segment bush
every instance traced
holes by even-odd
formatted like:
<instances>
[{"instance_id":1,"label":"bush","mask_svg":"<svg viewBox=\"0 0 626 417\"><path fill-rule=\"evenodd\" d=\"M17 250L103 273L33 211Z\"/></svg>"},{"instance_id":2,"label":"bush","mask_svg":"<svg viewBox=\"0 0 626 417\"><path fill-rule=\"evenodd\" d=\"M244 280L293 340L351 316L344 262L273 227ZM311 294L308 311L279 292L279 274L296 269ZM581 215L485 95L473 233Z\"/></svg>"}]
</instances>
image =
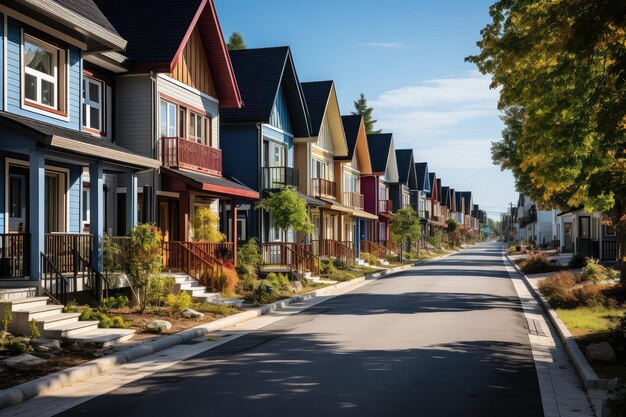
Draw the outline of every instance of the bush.
<instances>
[{"instance_id":1,"label":"bush","mask_svg":"<svg viewBox=\"0 0 626 417\"><path fill-rule=\"evenodd\" d=\"M172 294L168 294L165 300L165 303L169 310L171 315L177 315L181 313L186 309L190 308L192 304L192 297L186 292L182 292L176 295Z\"/></svg>"},{"instance_id":2,"label":"bush","mask_svg":"<svg viewBox=\"0 0 626 417\"><path fill-rule=\"evenodd\" d=\"M580 305L591 307L593 307L605 304L606 300L602 292L603 289L600 285L587 285L580 287L575 288L572 290L572 294Z\"/></svg>"},{"instance_id":3,"label":"bush","mask_svg":"<svg viewBox=\"0 0 626 417\"><path fill-rule=\"evenodd\" d=\"M28 338L22 337L12 337L7 339L3 346L5 350L6 350L13 354L20 354L33 351L33 347L32 347Z\"/></svg>"},{"instance_id":4,"label":"bush","mask_svg":"<svg viewBox=\"0 0 626 417\"><path fill-rule=\"evenodd\" d=\"M553 276L540 281L538 285L539 290L553 307L571 307L576 304L576 299L572 293L572 290L576 284L576 278L571 272L561 271Z\"/></svg>"},{"instance_id":5,"label":"bush","mask_svg":"<svg viewBox=\"0 0 626 417\"><path fill-rule=\"evenodd\" d=\"M245 244L239 247L237 254L237 262L235 269L240 279L244 280L248 278L256 279L262 262L262 257L260 253L258 242L254 237Z\"/></svg>"},{"instance_id":6,"label":"bush","mask_svg":"<svg viewBox=\"0 0 626 417\"><path fill-rule=\"evenodd\" d=\"M41 336L40 331L38 327L37 322L34 318L29 321L29 326L31 335L31 339L39 339Z\"/></svg>"},{"instance_id":7,"label":"bush","mask_svg":"<svg viewBox=\"0 0 626 417\"><path fill-rule=\"evenodd\" d=\"M128 281L142 311L147 307L147 298L148 289L152 280L160 276L162 265L162 234L156 226L148 224L137 224L131 231L128 236L128 244L126 253L128 272Z\"/></svg>"},{"instance_id":8,"label":"bush","mask_svg":"<svg viewBox=\"0 0 626 417\"><path fill-rule=\"evenodd\" d=\"M159 307L163 306L167 295L173 292L174 288L175 281L173 277L159 276L155 276L150 282L148 287L147 296L147 303L152 306Z\"/></svg>"},{"instance_id":9,"label":"bush","mask_svg":"<svg viewBox=\"0 0 626 417\"><path fill-rule=\"evenodd\" d=\"M260 280L255 287L254 294L254 301L257 301L261 303L266 303L270 297L271 297L278 291L272 284L272 283L267 280Z\"/></svg>"},{"instance_id":10,"label":"bush","mask_svg":"<svg viewBox=\"0 0 626 417\"><path fill-rule=\"evenodd\" d=\"M330 279L341 282L349 281L357 277L357 275L347 271L340 270L335 273L329 277Z\"/></svg>"},{"instance_id":11,"label":"bush","mask_svg":"<svg viewBox=\"0 0 626 417\"><path fill-rule=\"evenodd\" d=\"M320 263L320 274L323 275L328 275L336 273L336 269L334 265L333 260L327 259L329 260L321 260Z\"/></svg>"},{"instance_id":12,"label":"bush","mask_svg":"<svg viewBox=\"0 0 626 417\"><path fill-rule=\"evenodd\" d=\"M110 317L105 313L101 311L91 309L87 309L82 312L79 320L83 321L87 321L91 320L95 321L99 321L98 328L126 328L130 327L130 323L126 322L122 317L118 316Z\"/></svg>"},{"instance_id":13,"label":"bush","mask_svg":"<svg viewBox=\"0 0 626 417\"><path fill-rule=\"evenodd\" d=\"M276 290L283 291L290 289L291 285L288 277L286 274L278 273L269 273L267 277L266 276L266 281L272 285Z\"/></svg>"},{"instance_id":14,"label":"bush","mask_svg":"<svg viewBox=\"0 0 626 417\"><path fill-rule=\"evenodd\" d=\"M374 266L381 266L381 264L380 260L376 257L370 254L365 252L361 252L360 257L360 258L368 264Z\"/></svg>"},{"instance_id":15,"label":"bush","mask_svg":"<svg viewBox=\"0 0 626 417\"><path fill-rule=\"evenodd\" d=\"M400 263L400 257L398 256L390 255L386 257L386 260L387 262L397 264L395 263Z\"/></svg>"},{"instance_id":16,"label":"bush","mask_svg":"<svg viewBox=\"0 0 626 417\"><path fill-rule=\"evenodd\" d=\"M113 297L108 297L101 300L100 304L99 309L105 312L109 312L113 309L117 309L126 307L129 303L129 298L122 294L118 294L117 296Z\"/></svg>"},{"instance_id":17,"label":"bush","mask_svg":"<svg viewBox=\"0 0 626 417\"><path fill-rule=\"evenodd\" d=\"M619 277L619 273L611 268L607 268L600 264L595 260L589 259L587 263L580 276L580 280L583 282L598 282L607 280L611 280L615 279Z\"/></svg>"},{"instance_id":18,"label":"bush","mask_svg":"<svg viewBox=\"0 0 626 417\"><path fill-rule=\"evenodd\" d=\"M240 280L236 288L236 292L239 294L250 293L254 292L255 287L256 283L256 278L248 277L245 278L241 280Z\"/></svg>"},{"instance_id":19,"label":"bush","mask_svg":"<svg viewBox=\"0 0 626 417\"><path fill-rule=\"evenodd\" d=\"M239 278L238 274L234 268L232 267L232 263L227 263L223 265L221 277L219 278L218 289L221 292L229 292L234 290L237 286L239 282Z\"/></svg>"},{"instance_id":20,"label":"bush","mask_svg":"<svg viewBox=\"0 0 626 417\"><path fill-rule=\"evenodd\" d=\"M344 260L340 258L337 258L332 261L335 268L339 270L345 271L350 270L350 265Z\"/></svg>"},{"instance_id":21,"label":"bush","mask_svg":"<svg viewBox=\"0 0 626 417\"><path fill-rule=\"evenodd\" d=\"M586 257L580 254L574 254L568 264L569 267L575 269L582 268L586 266L587 265L587 261Z\"/></svg>"},{"instance_id":22,"label":"bush","mask_svg":"<svg viewBox=\"0 0 626 417\"><path fill-rule=\"evenodd\" d=\"M534 274L548 272L552 272L558 269L550 263L549 257L545 254L538 253L529 256L518 264L520 268L525 274Z\"/></svg>"},{"instance_id":23,"label":"bush","mask_svg":"<svg viewBox=\"0 0 626 417\"><path fill-rule=\"evenodd\" d=\"M511 254L516 254L514 253L518 252L517 247L514 245L512 245L508 247L506 252L510 255Z\"/></svg>"},{"instance_id":24,"label":"bush","mask_svg":"<svg viewBox=\"0 0 626 417\"><path fill-rule=\"evenodd\" d=\"M193 240L200 242L223 242L227 237L219 231L219 215L208 207L203 206L201 207L195 207L192 219Z\"/></svg>"}]
</instances>

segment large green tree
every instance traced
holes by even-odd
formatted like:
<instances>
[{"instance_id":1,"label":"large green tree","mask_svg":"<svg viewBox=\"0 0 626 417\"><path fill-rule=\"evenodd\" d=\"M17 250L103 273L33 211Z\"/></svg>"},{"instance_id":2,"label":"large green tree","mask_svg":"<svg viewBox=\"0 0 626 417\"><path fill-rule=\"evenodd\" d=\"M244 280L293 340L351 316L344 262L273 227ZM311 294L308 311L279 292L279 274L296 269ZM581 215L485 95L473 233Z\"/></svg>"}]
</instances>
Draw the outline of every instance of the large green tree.
<instances>
[{"instance_id":1,"label":"large green tree","mask_svg":"<svg viewBox=\"0 0 626 417\"><path fill-rule=\"evenodd\" d=\"M375 130L374 126L377 121L376 119L373 119L373 108L368 106L367 101L363 93L361 93L359 99L354 102L355 111L352 112L353 115L359 115L363 116L365 128L367 134L378 134L382 132L381 130Z\"/></svg>"},{"instance_id":2,"label":"large green tree","mask_svg":"<svg viewBox=\"0 0 626 417\"><path fill-rule=\"evenodd\" d=\"M421 226L419 217L413 208L409 206L398 210L394 214L394 219L390 226L391 235L396 244L400 245L400 258L402 261L403 252L405 246L409 248L412 246L412 242L419 240L421 236Z\"/></svg>"},{"instance_id":3,"label":"large green tree","mask_svg":"<svg viewBox=\"0 0 626 417\"><path fill-rule=\"evenodd\" d=\"M229 38L227 44L227 45L228 50L240 50L247 49L247 46L241 33L237 32L233 32Z\"/></svg>"},{"instance_id":4,"label":"large green tree","mask_svg":"<svg viewBox=\"0 0 626 417\"><path fill-rule=\"evenodd\" d=\"M256 207L269 212L276 227L284 231L284 241L286 241L286 234L289 229L293 230L297 232L310 233L313 229L313 225L309 217L307 209L306 201L298 196L296 191L291 188L285 188L277 192L270 193L269 197L264 198Z\"/></svg>"},{"instance_id":5,"label":"large green tree","mask_svg":"<svg viewBox=\"0 0 626 417\"><path fill-rule=\"evenodd\" d=\"M504 169L511 169L515 176L518 189L527 194L542 207L558 207L563 209L582 206L589 211L601 211L618 227L622 237L622 248L626 249L626 20L626 3L622 0L568 0L554 1L532 0L499 0L490 7L491 22L481 32L482 38L478 43L480 54L466 58L476 64L481 72L492 76L492 88L500 88L499 108L505 112L503 118L506 127L502 139L492 146L492 159ZM622 277L626 279L626 259L622 250Z\"/></svg>"}]
</instances>

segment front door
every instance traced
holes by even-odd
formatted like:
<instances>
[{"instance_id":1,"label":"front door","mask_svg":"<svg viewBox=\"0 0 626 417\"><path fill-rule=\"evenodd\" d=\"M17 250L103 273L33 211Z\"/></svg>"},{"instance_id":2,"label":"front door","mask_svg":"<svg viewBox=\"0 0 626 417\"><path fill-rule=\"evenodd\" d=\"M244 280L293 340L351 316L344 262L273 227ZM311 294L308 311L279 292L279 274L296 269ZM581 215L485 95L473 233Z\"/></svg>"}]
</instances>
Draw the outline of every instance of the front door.
<instances>
[{"instance_id":1,"label":"front door","mask_svg":"<svg viewBox=\"0 0 626 417\"><path fill-rule=\"evenodd\" d=\"M565 253L573 252L572 226L572 222L566 222L568 223L564 223L564 241L563 243L564 249L563 249Z\"/></svg>"}]
</instances>

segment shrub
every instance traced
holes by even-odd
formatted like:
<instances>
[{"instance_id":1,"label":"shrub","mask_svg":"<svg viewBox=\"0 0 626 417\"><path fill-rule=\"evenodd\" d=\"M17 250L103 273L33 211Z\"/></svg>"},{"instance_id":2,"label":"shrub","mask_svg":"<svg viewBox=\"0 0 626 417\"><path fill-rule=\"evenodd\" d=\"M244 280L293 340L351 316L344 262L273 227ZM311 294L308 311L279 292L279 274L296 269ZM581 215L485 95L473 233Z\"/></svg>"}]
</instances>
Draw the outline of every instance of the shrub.
<instances>
[{"instance_id":1,"label":"shrub","mask_svg":"<svg viewBox=\"0 0 626 417\"><path fill-rule=\"evenodd\" d=\"M129 298L122 294L118 294L117 296L113 297L108 297L101 300L100 304L99 309L105 312L109 312L113 309L117 309L126 307L129 303Z\"/></svg>"},{"instance_id":2,"label":"shrub","mask_svg":"<svg viewBox=\"0 0 626 417\"><path fill-rule=\"evenodd\" d=\"M168 294L165 300L165 303L169 310L171 315L177 315L181 313L186 309L190 308L192 303L192 297L186 292L181 292L176 295L172 294Z\"/></svg>"},{"instance_id":3,"label":"shrub","mask_svg":"<svg viewBox=\"0 0 626 417\"><path fill-rule=\"evenodd\" d=\"M331 276L329 277L333 280L341 282L349 281L357 277L357 275L348 271L339 270Z\"/></svg>"},{"instance_id":4,"label":"shrub","mask_svg":"<svg viewBox=\"0 0 626 417\"><path fill-rule=\"evenodd\" d=\"M28 338L22 337L10 337L4 344L4 349L14 354L20 354L33 351L33 347L32 347Z\"/></svg>"},{"instance_id":5,"label":"shrub","mask_svg":"<svg viewBox=\"0 0 626 417\"><path fill-rule=\"evenodd\" d=\"M380 260L376 257L370 254L365 252L361 252L360 257L360 258L368 264L374 266L381 266L381 264Z\"/></svg>"},{"instance_id":6,"label":"shrub","mask_svg":"<svg viewBox=\"0 0 626 417\"><path fill-rule=\"evenodd\" d=\"M580 276L580 280L583 282L598 282L609 279L609 274L606 268L593 259L589 259Z\"/></svg>"},{"instance_id":7,"label":"shrub","mask_svg":"<svg viewBox=\"0 0 626 417\"><path fill-rule=\"evenodd\" d=\"M237 263L235 266L235 270L237 273L239 278L244 280L247 278L251 278L256 279L258 276L258 272L262 263L262 257L260 253L258 242L254 237L245 244L239 247L237 254Z\"/></svg>"},{"instance_id":8,"label":"shrub","mask_svg":"<svg viewBox=\"0 0 626 417\"><path fill-rule=\"evenodd\" d=\"M398 256L390 255L386 257L386 261L390 263L400 263L400 257Z\"/></svg>"},{"instance_id":9,"label":"shrub","mask_svg":"<svg viewBox=\"0 0 626 417\"><path fill-rule=\"evenodd\" d=\"M574 254L568 264L569 267L575 269L582 268L587 265L587 261L586 257L580 254Z\"/></svg>"},{"instance_id":10,"label":"shrub","mask_svg":"<svg viewBox=\"0 0 626 417\"><path fill-rule=\"evenodd\" d=\"M254 300L262 303L266 303L270 297L272 297L278 290L273 286L271 282L267 280L260 280L255 287L254 294Z\"/></svg>"},{"instance_id":11,"label":"shrub","mask_svg":"<svg viewBox=\"0 0 626 417\"><path fill-rule=\"evenodd\" d=\"M208 207L204 206L202 207L195 207L192 219L193 240L200 242L222 242L227 238L219 230L219 215Z\"/></svg>"},{"instance_id":12,"label":"shrub","mask_svg":"<svg viewBox=\"0 0 626 417\"><path fill-rule=\"evenodd\" d=\"M337 271L334 265L333 260L327 259L329 260L321 260L320 267L320 274L324 275L328 275L333 274Z\"/></svg>"},{"instance_id":13,"label":"shrub","mask_svg":"<svg viewBox=\"0 0 626 417\"><path fill-rule=\"evenodd\" d=\"M7 331L8 333L8 328L12 321L12 310L11 305L7 303L2 303L4 304L0 304L0 312L2 316L1 327L2 332L6 333Z\"/></svg>"},{"instance_id":14,"label":"shrub","mask_svg":"<svg viewBox=\"0 0 626 417\"><path fill-rule=\"evenodd\" d=\"M166 296L173 292L175 282L174 278L165 276L156 276L151 279L148 287L147 296L147 304L152 305L150 306L160 307L164 305Z\"/></svg>"},{"instance_id":15,"label":"shrub","mask_svg":"<svg viewBox=\"0 0 626 417\"><path fill-rule=\"evenodd\" d=\"M76 302L77 301L71 300L73 301L69 301L64 307L62 311L64 313L74 313L81 312L81 311Z\"/></svg>"},{"instance_id":16,"label":"shrub","mask_svg":"<svg viewBox=\"0 0 626 417\"><path fill-rule=\"evenodd\" d=\"M244 279L240 280L236 288L236 292L240 294L249 293L255 292L254 291L256 283L256 279L251 277L245 277Z\"/></svg>"},{"instance_id":17,"label":"shrub","mask_svg":"<svg viewBox=\"0 0 626 417\"><path fill-rule=\"evenodd\" d=\"M552 272L558 269L550 263L549 257L545 254L538 253L529 256L518 264L520 268L525 274L534 274L548 272Z\"/></svg>"},{"instance_id":18,"label":"shrub","mask_svg":"<svg viewBox=\"0 0 626 417\"><path fill-rule=\"evenodd\" d=\"M291 286L288 276L285 274L277 273L279 274L273 273L269 273L266 279L267 283L268 282L277 290L283 291L288 290Z\"/></svg>"},{"instance_id":19,"label":"shrub","mask_svg":"<svg viewBox=\"0 0 626 417\"><path fill-rule=\"evenodd\" d=\"M514 254L518 251L516 246L514 245L512 245L508 247L506 252L508 253L506 254Z\"/></svg>"},{"instance_id":20,"label":"shrub","mask_svg":"<svg viewBox=\"0 0 626 417\"><path fill-rule=\"evenodd\" d=\"M99 321L98 328L128 328L131 324L127 322L121 317L119 316L110 317L105 313L101 311L91 309L87 309L82 312L79 320L84 321L90 320Z\"/></svg>"},{"instance_id":21,"label":"shrub","mask_svg":"<svg viewBox=\"0 0 626 417\"><path fill-rule=\"evenodd\" d=\"M572 293L572 290L576 284L576 278L571 272L561 271L553 276L540 281L538 285L539 290L553 307L571 307L576 303L576 299Z\"/></svg>"},{"instance_id":22,"label":"shrub","mask_svg":"<svg viewBox=\"0 0 626 417\"><path fill-rule=\"evenodd\" d=\"M223 265L219 284L218 285L218 290L221 292L228 292L232 291L236 288L239 281L239 277L237 271L232 267L232 263Z\"/></svg>"},{"instance_id":23,"label":"shrub","mask_svg":"<svg viewBox=\"0 0 626 417\"><path fill-rule=\"evenodd\" d=\"M586 285L572 289L572 293L573 297L577 300L578 304L584 306L593 307L605 304L606 299L602 292L603 289L600 285Z\"/></svg>"},{"instance_id":24,"label":"shrub","mask_svg":"<svg viewBox=\"0 0 626 417\"><path fill-rule=\"evenodd\" d=\"M31 339L39 339L41 336L40 331L38 327L37 322L34 318L29 321L29 326L31 337Z\"/></svg>"},{"instance_id":25,"label":"shrub","mask_svg":"<svg viewBox=\"0 0 626 417\"><path fill-rule=\"evenodd\" d=\"M333 260L333 264L336 269L346 271L350 269L350 265L344 260L340 258L337 258Z\"/></svg>"}]
</instances>

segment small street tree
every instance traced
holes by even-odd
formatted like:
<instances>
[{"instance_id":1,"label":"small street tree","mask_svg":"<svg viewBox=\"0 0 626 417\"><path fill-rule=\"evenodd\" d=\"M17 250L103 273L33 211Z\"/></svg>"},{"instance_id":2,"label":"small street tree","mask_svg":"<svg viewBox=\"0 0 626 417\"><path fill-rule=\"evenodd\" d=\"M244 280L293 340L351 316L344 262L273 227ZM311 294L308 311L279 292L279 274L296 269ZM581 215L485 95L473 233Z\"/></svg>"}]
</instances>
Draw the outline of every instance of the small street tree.
<instances>
[{"instance_id":1,"label":"small street tree","mask_svg":"<svg viewBox=\"0 0 626 417\"><path fill-rule=\"evenodd\" d=\"M290 229L297 232L308 233L313 230L313 225L309 217L305 200L298 197L297 192L291 188L285 188L280 191L271 193L269 197L263 199L257 206L257 207L270 213L275 225L283 231L283 241L287 241L287 231Z\"/></svg>"},{"instance_id":2,"label":"small street tree","mask_svg":"<svg viewBox=\"0 0 626 417\"><path fill-rule=\"evenodd\" d=\"M373 108L367 105L367 101L363 93L361 93L359 99L354 102L355 111L352 112L353 115L359 115L363 116L364 125L366 130L366 134L377 134L381 133L381 130L374 130L374 126L377 120L373 119Z\"/></svg>"},{"instance_id":3,"label":"small street tree","mask_svg":"<svg viewBox=\"0 0 626 417\"><path fill-rule=\"evenodd\" d=\"M247 46L241 33L237 32L233 32L229 38L227 44L227 45L228 50L240 50L247 49Z\"/></svg>"},{"instance_id":4,"label":"small street tree","mask_svg":"<svg viewBox=\"0 0 626 417\"><path fill-rule=\"evenodd\" d=\"M404 245L410 246L410 243L420 238L421 234L421 226L419 217L413 208L409 206L398 210L394 215L394 219L390 226L390 230L392 235L392 239L400 246L400 261L403 260Z\"/></svg>"},{"instance_id":5,"label":"small street tree","mask_svg":"<svg viewBox=\"0 0 626 417\"><path fill-rule=\"evenodd\" d=\"M219 231L219 215L208 207L196 207L192 218L193 240L199 242L221 242L226 239L225 235Z\"/></svg>"},{"instance_id":6,"label":"small street tree","mask_svg":"<svg viewBox=\"0 0 626 417\"><path fill-rule=\"evenodd\" d=\"M162 234L156 226L149 224L137 224L128 235L128 246L126 252L129 275L128 277L131 288L139 306L142 311L147 307L147 292L152 280L159 277L162 269Z\"/></svg>"}]
</instances>

